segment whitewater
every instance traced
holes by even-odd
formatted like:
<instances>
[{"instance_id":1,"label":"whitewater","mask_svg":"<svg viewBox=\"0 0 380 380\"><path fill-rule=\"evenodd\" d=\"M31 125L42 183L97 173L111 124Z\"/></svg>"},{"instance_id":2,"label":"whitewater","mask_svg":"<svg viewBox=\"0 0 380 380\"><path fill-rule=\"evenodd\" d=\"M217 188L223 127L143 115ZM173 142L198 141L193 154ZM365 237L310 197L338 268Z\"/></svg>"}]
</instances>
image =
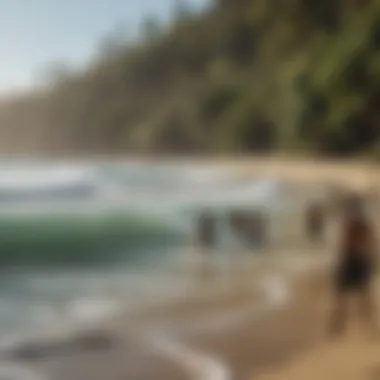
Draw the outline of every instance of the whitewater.
<instances>
[{"instance_id":1,"label":"whitewater","mask_svg":"<svg viewBox=\"0 0 380 380\"><path fill-rule=\"evenodd\" d=\"M236 181L226 172L188 166L138 163L107 163L87 164L6 162L0 165L0 266L2 273L0 280L0 335L3 339L17 333L37 330L48 325L54 326L85 321L91 318L103 318L122 308L133 309L183 296L195 280L186 272L193 259L191 245L196 217L201 209L211 209L219 216L220 246L220 261L224 262L228 252L247 251L229 232L225 216L231 208L264 208L270 212L284 207L281 197L281 183L272 180ZM277 233L274 222L271 233Z\"/></svg>"}]
</instances>

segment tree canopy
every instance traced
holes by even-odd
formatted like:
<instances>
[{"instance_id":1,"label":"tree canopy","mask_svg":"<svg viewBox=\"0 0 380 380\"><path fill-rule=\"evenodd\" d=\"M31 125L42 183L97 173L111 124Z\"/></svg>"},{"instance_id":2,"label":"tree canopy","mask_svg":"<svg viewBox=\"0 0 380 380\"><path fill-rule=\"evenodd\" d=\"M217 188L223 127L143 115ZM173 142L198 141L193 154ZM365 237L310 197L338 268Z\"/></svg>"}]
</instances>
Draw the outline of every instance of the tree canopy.
<instances>
[{"instance_id":1,"label":"tree canopy","mask_svg":"<svg viewBox=\"0 0 380 380\"><path fill-rule=\"evenodd\" d=\"M307 152L311 154L344 157L358 155L378 156L380 146L380 31L380 0L217 0L202 13L195 13L183 2L177 2L173 13L176 17L168 27L151 16L144 20L140 37L132 41L119 33L113 33L101 42L99 51L86 68L77 71L60 64L50 67L46 83L42 89L4 100L0 105L0 132L2 149L25 151L92 153L132 153L215 154L220 152L268 153L279 150Z\"/></svg>"}]
</instances>

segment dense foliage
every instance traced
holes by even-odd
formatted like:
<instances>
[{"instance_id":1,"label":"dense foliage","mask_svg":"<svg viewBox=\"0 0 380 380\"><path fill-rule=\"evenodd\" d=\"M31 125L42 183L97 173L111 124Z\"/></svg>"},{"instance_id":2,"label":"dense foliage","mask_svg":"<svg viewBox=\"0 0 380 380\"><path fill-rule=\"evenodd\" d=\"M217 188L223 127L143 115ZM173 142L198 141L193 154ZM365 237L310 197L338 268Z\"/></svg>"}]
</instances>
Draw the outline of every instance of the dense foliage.
<instances>
[{"instance_id":1,"label":"dense foliage","mask_svg":"<svg viewBox=\"0 0 380 380\"><path fill-rule=\"evenodd\" d=\"M182 3L176 8L176 17L170 27L161 26L154 18L146 18L142 35L135 43L128 42L119 35L111 36L103 41L101 51L86 68L80 71L71 71L59 66L50 73L48 84L38 91L4 100L0 107L1 150L84 153L164 153L189 154L249 152L264 153L281 150L340 156L365 155L377 156L380 149L380 0L217 0L203 14L194 14Z\"/></svg>"}]
</instances>

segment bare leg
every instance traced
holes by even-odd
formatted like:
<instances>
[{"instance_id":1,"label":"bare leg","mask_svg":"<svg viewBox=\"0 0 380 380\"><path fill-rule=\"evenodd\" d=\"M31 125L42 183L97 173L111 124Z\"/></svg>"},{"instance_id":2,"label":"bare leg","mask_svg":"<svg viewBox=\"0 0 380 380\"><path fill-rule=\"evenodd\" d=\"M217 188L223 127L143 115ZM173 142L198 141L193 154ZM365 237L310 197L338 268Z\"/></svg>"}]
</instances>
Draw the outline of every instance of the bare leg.
<instances>
[{"instance_id":1,"label":"bare leg","mask_svg":"<svg viewBox=\"0 0 380 380\"><path fill-rule=\"evenodd\" d=\"M370 336L373 337L378 337L379 330L378 332L377 316L374 296L373 295L373 291L372 287L368 286L360 293L359 306L360 316L364 324L367 329Z\"/></svg>"},{"instance_id":2,"label":"bare leg","mask_svg":"<svg viewBox=\"0 0 380 380\"><path fill-rule=\"evenodd\" d=\"M342 293L335 296L329 328L330 335L334 337L342 334L346 326L348 313L346 297Z\"/></svg>"}]
</instances>

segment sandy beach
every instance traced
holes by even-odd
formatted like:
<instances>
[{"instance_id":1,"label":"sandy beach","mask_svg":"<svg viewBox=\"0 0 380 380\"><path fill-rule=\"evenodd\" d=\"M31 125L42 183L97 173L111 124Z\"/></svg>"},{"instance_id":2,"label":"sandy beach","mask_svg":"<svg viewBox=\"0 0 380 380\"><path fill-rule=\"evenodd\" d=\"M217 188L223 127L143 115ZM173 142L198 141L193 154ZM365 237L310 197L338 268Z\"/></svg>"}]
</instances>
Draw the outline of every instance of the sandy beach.
<instances>
[{"instance_id":1,"label":"sandy beach","mask_svg":"<svg viewBox=\"0 0 380 380\"><path fill-rule=\"evenodd\" d=\"M309 184L315 185L328 184L333 184L352 187L360 189L365 189L368 185L373 186L379 186L379 181L376 177L379 169L376 163L365 161L353 161L304 158L297 158L285 156L274 156L270 157L256 158L249 157L206 159L181 159L175 160L175 164L194 165L210 170L217 170L228 171L237 178L245 179L250 178L269 178L282 180L302 185ZM172 164L174 160L168 159L160 159L165 163Z\"/></svg>"},{"instance_id":2,"label":"sandy beach","mask_svg":"<svg viewBox=\"0 0 380 380\"><path fill-rule=\"evenodd\" d=\"M300 242L299 251L277 257L273 255L245 270L244 274L237 272L230 278L230 284L225 290L196 297L190 295L185 299L138 313L118 317L102 325L100 330L117 337L108 344L98 346L89 340L86 344L71 344L70 349L39 355L32 355L10 363L36 372L35 379L82 380L178 380L224 380L331 379L379 379L378 345L361 340L333 343L326 341L325 328L329 304L326 259L330 251L326 246L306 247ZM374 166L359 164L305 163L275 159L263 161L257 160L207 164L209 169L221 166L239 178L277 178L286 180L301 192L311 185L331 183L364 188L377 186ZM206 289L211 286L206 283L198 285ZM347 361L351 366L341 365Z\"/></svg>"},{"instance_id":3,"label":"sandy beach","mask_svg":"<svg viewBox=\"0 0 380 380\"><path fill-rule=\"evenodd\" d=\"M51 352L18 360L19 364L51 379L76 379L80 380L115 379L193 379L216 380L249 379L253 373L258 373L267 367L291 358L317 343L322 336L324 307L321 303L320 269L315 265L323 260L323 256L317 259L306 252L302 259L295 256L284 258L275 271L284 275L279 278L263 273L260 280L242 281L216 296L208 296L180 301L164 307L156 307L142 314L111 321L101 331L112 332L117 339L108 346L94 348L94 344L80 345L60 353Z\"/></svg>"},{"instance_id":4,"label":"sandy beach","mask_svg":"<svg viewBox=\"0 0 380 380\"><path fill-rule=\"evenodd\" d=\"M380 373L380 352L379 343L373 343L357 339L351 339L339 343L322 345L308 353L299 356L277 370L273 370L251 379L264 380L291 380L306 379L315 380L319 379L334 380L374 380L379 379Z\"/></svg>"},{"instance_id":5,"label":"sandy beach","mask_svg":"<svg viewBox=\"0 0 380 380\"><path fill-rule=\"evenodd\" d=\"M239 281L238 276L228 289L215 294L193 297L132 315L117 318L93 330L89 329L88 338L76 335L69 347L54 346L54 341L46 346L37 341L19 352L18 360L10 362L15 368L32 370L38 378L91 380L104 379L198 379L211 380L248 379L253 372L287 358L311 345L316 338L316 329L308 329L311 318L316 324L321 312L318 303L309 297L306 289L314 288L312 273L316 276L319 270L315 269L309 272L320 260L306 253L302 260L296 256L286 256L273 265L274 258L263 259L257 266L262 270L246 273L254 277L250 280ZM106 337L116 337L108 342L102 342L102 334ZM293 323L297 323L297 334L293 335L292 330ZM266 266L276 270L271 272L265 271ZM100 337L100 344L96 342L96 336ZM277 277L277 273L282 273L283 277ZM300 324L300 314L304 323Z\"/></svg>"}]
</instances>

